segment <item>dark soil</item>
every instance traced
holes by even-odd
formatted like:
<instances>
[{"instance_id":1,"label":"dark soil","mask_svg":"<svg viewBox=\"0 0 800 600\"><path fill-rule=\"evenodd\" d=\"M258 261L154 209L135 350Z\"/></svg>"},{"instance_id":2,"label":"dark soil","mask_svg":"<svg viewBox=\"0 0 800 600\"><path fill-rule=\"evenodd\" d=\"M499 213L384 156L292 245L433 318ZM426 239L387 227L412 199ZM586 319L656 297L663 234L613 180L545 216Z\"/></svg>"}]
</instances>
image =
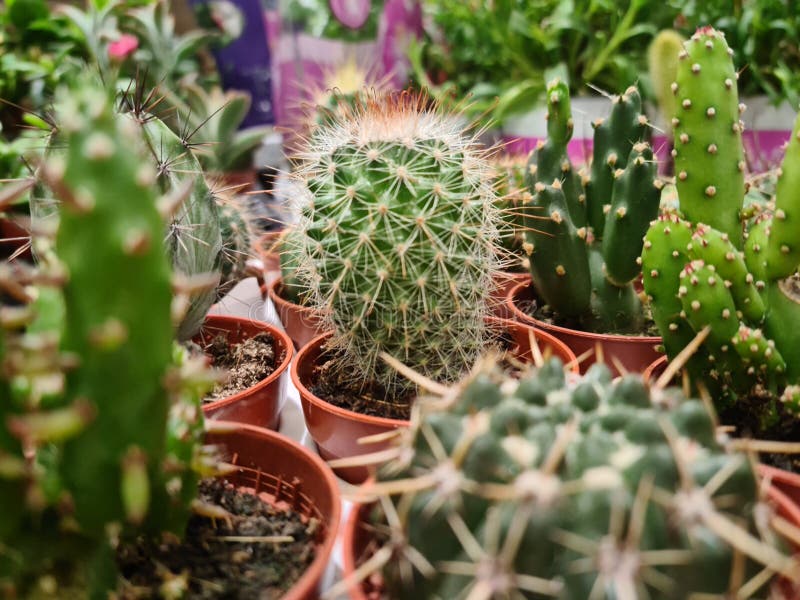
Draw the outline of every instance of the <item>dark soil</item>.
<instances>
[{"instance_id":1,"label":"dark soil","mask_svg":"<svg viewBox=\"0 0 800 600\"><path fill-rule=\"evenodd\" d=\"M227 377L225 381L216 385L214 389L204 398L205 403L228 397L258 383L270 375L276 368L280 358L275 356L273 336L267 332L263 332L238 344L230 346L224 334L217 335L203 350L212 360L213 366L227 372Z\"/></svg>"},{"instance_id":2,"label":"dark soil","mask_svg":"<svg viewBox=\"0 0 800 600\"><path fill-rule=\"evenodd\" d=\"M580 331L610 335L625 335L633 337L660 337L660 333L650 314L646 311L644 322L640 331L633 332L623 331L595 331L580 320L571 318L565 318L554 311L547 305L542 303L536 298L532 296L520 298L517 302L517 306L524 313L548 324L572 329Z\"/></svg>"},{"instance_id":3,"label":"dark soil","mask_svg":"<svg viewBox=\"0 0 800 600\"><path fill-rule=\"evenodd\" d=\"M783 409L781 402L765 390L756 389L746 399L742 399L730 406L719 411L720 422L724 425L735 427L732 435L742 438L787 442L795 442L800 440L800 420L788 411ZM800 474L800 454L766 453L759 453L759 458L762 463ZM775 417L766 422L765 415L772 414Z\"/></svg>"},{"instance_id":4,"label":"dark soil","mask_svg":"<svg viewBox=\"0 0 800 600\"><path fill-rule=\"evenodd\" d=\"M343 372L332 353L323 352L314 369L314 378L309 389L313 394L331 404L360 414L402 420L409 420L414 396L413 391L400 398L391 396L384 387L374 382L354 381L350 372Z\"/></svg>"},{"instance_id":5,"label":"dark soil","mask_svg":"<svg viewBox=\"0 0 800 600\"><path fill-rule=\"evenodd\" d=\"M313 394L331 404L363 415L402 420L409 420L415 395L412 391L401 397L392 397L384 387L373 382L354 381L351 373L343 371L334 359L334 353L324 351L315 365L313 379L309 388ZM487 345L487 350L493 346L499 346L501 350L508 350L513 343L509 335L503 332L493 331ZM501 359L502 368L513 375L521 372L522 363L507 355Z\"/></svg>"},{"instance_id":6,"label":"dark soil","mask_svg":"<svg viewBox=\"0 0 800 600\"><path fill-rule=\"evenodd\" d=\"M221 480L205 480L200 487L200 499L223 508L232 514L230 525L221 519L213 520L195 514L189 521L184 541L164 541L160 543L142 540L119 547L117 559L121 574L130 585L121 598L125 600L160 597L159 588L171 578L185 578L187 586L185 597L197 600L252 600L268 600L280 598L302 575L313 561L315 554L315 532L319 524L314 518L306 522L295 512L276 509L253 495L237 491L235 487ZM260 541L231 542L230 536L254 538L289 536L293 540L278 542Z\"/></svg>"}]
</instances>

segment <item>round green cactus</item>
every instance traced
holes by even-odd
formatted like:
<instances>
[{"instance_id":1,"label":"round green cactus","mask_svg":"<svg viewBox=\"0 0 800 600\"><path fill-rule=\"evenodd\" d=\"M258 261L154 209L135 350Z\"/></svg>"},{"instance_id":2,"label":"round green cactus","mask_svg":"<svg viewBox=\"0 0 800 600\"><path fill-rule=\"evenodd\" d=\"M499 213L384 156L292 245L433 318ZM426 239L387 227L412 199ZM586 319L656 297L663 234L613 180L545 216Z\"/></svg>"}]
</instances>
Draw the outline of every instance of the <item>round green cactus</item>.
<instances>
[{"instance_id":1,"label":"round green cactus","mask_svg":"<svg viewBox=\"0 0 800 600\"><path fill-rule=\"evenodd\" d=\"M299 276L335 334L329 346L340 349L341 372L350 372L355 381L374 381L390 389L409 385L378 358L385 352L436 381L449 381L458 377L479 354L484 346L488 295L499 263L499 214L486 151L464 134L457 118L408 93L387 96L365 93L354 106L316 129L301 152L295 178L301 189L297 202L298 230Z\"/></svg>"},{"instance_id":2,"label":"round green cactus","mask_svg":"<svg viewBox=\"0 0 800 600\"><path fill-rule=\"evenodd\" d=\"M560 362L554 359L514 379L487 360L441 398L419 403L411 428L402 439L395 458L381 469L377 480L362 487L365 498L378 499L373 515L386 545L374 555L373 564L382 562L384 585L391 598L504 598L555 597L567 599L634 598L674 599L746 591L745 598L768 590L770 575L779 572L797 582L800 578L798 563L785 555L780 539L759 524L763 509L752 464L746 455L726 451L716 440L715 423L701 400L686 399L678 389L649 388L639 375L628 375L613 381L605 365L594 365L584 378L566 381Z\"/></svg>"}]
</instances>

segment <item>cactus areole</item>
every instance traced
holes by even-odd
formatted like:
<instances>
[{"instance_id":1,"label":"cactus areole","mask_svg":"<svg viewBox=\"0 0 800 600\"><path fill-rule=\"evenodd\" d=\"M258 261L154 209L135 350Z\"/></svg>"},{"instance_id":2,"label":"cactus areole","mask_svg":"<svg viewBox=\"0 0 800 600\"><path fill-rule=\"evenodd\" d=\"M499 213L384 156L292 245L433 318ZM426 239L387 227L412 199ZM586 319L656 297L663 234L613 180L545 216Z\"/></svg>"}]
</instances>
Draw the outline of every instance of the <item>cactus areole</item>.
<instances>
[{"instance_id":1,"label":"cactus areole","mask_svg":"<svg viewBox=\"0 0 800 600\"><path fill-rule=\"evenodd\" d=\"M338 350L340 370L357 382L375 382L389 390L407 390L410 384L379 358L385 352L435 381L451 381L461 375L483 350L486 332L487 299L498 267L499 219L487 151L465 134L457 118L422 98L405 93L386 96L366 93L359 101L316 129L299 153L299 166L295 175L301 189L297 202L298 234L287 239L296 245L299 281L307 288L310 304L324 315L334 335L328 347Z\"/></svg>"}]
</instances>

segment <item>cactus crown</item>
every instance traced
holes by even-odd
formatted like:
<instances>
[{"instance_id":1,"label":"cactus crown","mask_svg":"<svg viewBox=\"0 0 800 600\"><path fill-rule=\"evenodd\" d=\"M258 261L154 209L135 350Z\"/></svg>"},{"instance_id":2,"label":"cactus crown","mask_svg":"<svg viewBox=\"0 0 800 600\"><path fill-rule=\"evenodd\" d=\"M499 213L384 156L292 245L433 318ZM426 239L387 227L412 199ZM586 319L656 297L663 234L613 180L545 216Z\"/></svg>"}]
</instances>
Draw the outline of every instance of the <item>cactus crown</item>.
<instances>
[{"instance_id":1,"label":"cactus crown","mask_svg":"<svg viewBox=\"0 0 800 600\"><path fill-rule=\"evenodd\" d=\"M573 129L567 84L555 79L548 86L548 138L531 154L526 180L531 198L523 212L523 226L527 233L525 249L529 256L533 283L541 299L563 318L577 321L580 327L599 331L639 332L643 322L641 306L631 284L640 272L638 260L648 223L657 215L660 189L652 150L645 140L647 119L641 112L641 99L635 86L612 98L611 117L594 123L593 159L588 172L579 173L566 153Z\"/></svg>"},{"instance_id":2,"label":"cactus crown","mask_svg":"<svg viewBox=\"0 0 800 600\"><path fill-rule=\"evenodd\" d=\"M749 395L755 388L765 388L774 394L773 402L762 415L763 422L755 426L764 433L784 408L796 413L796 400L780 401L785 385L800 382L800 351L792 335L800 321L800 298L795 284L800 257L797 220L800 208L800 120L796 123L777 179L774 198L742 209L745 197L741 112L736 85L736 72L724 36L711 28L702 28L686 42L680 56L677 79L672 88L678 100L674 117L676 181L681 213L668 214L653 222L646 236L642 259L645 290L652 300L653 313L669 355L674 357L699 333L707 329L707 339L686 367L695 379L702 378L721 405Z\"/></svg>"},{"instance_id":3,"label":"cactus crown","mask_svg":"<svg viewBox=\"0 0 800 600\"><path fill-rule=\"evenodd\" d=\"M41 580L55 597L70 597L67 587L50 590L65 572L73 585L84 588L80 597L105 597L105 591L116 587L113 548L120 538L135 533L183 532L198 478L193 468L209 459L202 447L203 423L200 396L211 379L202 360L192 361L173 347L173 280L161 242L165 223L157 207L171 204L159 199L151 168L140 161L138 129L130 119L118 119L106 91L88 81L72 90L64 90L57 108L66 150L48 156L40 171L61 205L55 241L42 237L35 239L40 260L36 270L13 272L8 264L1 267L3 289L14 291L23 308L3 306L0 351L4 373L0 381L0 463L8 464L0 481L0 548L14 551L0 552L0 589L12 595L33 592ZM35 453L35 460L23 460L23 450Z\"/></svg>"},{"instance_id":4,"label":"cactus crown","mask_svg":"<svg viewBox=\"0 0 800 600\"><path fill-rule=\"evenodd\" d=\"M296 205L300 235L288 237L298 244L299 274L312 300L335 333L331 346L341 350L342 373L349 369L356 381L372 380L389 388L408 385L378 359L385 352L436 380L453 380L478 356L484 343L487 294L498 265L498 215L486 151L464 134L457 118L422 97L407 93L384 96L366 92L353 107L341 107L342 113L316 129L298 155L299 164L294 177L302 188Z\"/></svg>"},{"instance_id":5,"label":"cactus crown","mask_svg":"<svg viewBox=\"0 0 800 600\"><path fill-rule=\"evenodd\" d=\"M376 531L385 533L385 546L374 554L372 564L381 564L390 598L455 598L467 591L479 598L533 597L584 598L687 598L695 594L724 594L746 589L754 594L768 584L766 574L780 572L798 581L797 563L782 554L780 540L761 523L762 513L753 467L745 455L726 452L715 440L715 424L701 401L686 399L678 389L648 389L638 374L613 381L605 365L594 365L584 378L567 383L559 360L552 360L516 379L504 374L490 360L478 365L471 375L439 399L418 402L411 429L402 437L394 459L382 468L377 481L362 487L365 499L376 500Z\"/></svg>"}]
</instances>

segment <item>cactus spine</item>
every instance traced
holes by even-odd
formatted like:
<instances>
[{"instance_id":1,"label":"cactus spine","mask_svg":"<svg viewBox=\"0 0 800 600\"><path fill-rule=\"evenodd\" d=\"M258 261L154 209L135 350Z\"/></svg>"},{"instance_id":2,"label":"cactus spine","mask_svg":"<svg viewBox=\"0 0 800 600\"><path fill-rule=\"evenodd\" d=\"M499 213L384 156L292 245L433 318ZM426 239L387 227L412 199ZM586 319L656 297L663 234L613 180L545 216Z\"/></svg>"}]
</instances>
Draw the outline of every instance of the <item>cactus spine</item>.
<instances>
[{"instance_id":1,"label":"cactus spine","mask_svg":"<svg viewBox=\"0 0 800 600\"><path fill-rule=\"evenodd\" d=\"M49 156L40 170L61 204L54 248L46 238L37 239L41 264L25 283L35 282L34 303L23 309L2 309L6 328L17 316L16 329L4 334L0 386L0 452L6 477L0 478L0 502L4 507L0 530L0 589L12 596L43 592L68 599L76 588L80 597L102 598L117 586L112 547L131 533L183 532L197 478L193 468L207 461L200 444L204 428L199 396L209 379L201 361L192 361L173 348L173 280L162 244L164 221L157 207L168 208L175 200L159 201L152 169L140 160L138 130L130 120L118 120L106 91L89 82L79 88L63 91L57 110L66 144L64 153ZM25 463L26 472L15 478L12 468L22 446L36 452L36 460ZM15 289L4 265L4 289ZM23 481L24 497L20 499L15 481ZM27 330L20 314L29 313Z\"/></svg>"},{"instance_id":2,"label":"cactus spine","mask_svg":"<svg viewBox=\"0 0 800 600\"><path fill-rule=\"evenodd\" d=\"M548 139L535 150L530 159L527 181L532 199L525 209L524 223L533 282L540 297L561 317L578 321L581 327L602 331L636 332L642 325L642 309L631 284L640 272L638 260L648 223L657 215L660 183L656 178L656 168L650 146L644 141L647 121L641 111L639 92L634 87L614 98L610 118L594 123L594 151L589 174L580 175L569 160L567 146L572 134L572 122L567 85L556 79L548 85Z\"/></svg>"},{"instance_id":3,"label":"cactus spine","mask_svg":"<svg viewBox=\"0 0 800 600\"><path fill-rule=\"evenodd\" d=\"M674 357L696 333L708 325L710 333L699 356L693 358L688 367L694 375L704 372L706 360L713 365L705 381L722 403L745 397L757 386L764 386L775 395L772 409L767 409L766 422L775 416L773 409L787 405L778 401L784 387L800 379L800 353L791 337L792 326L800 323L800 306L796 289L796 273L800 258L797 248L800 195L795 180L800 169L800 120L796 124L778 177L774 199L754 211L743 212L744 192L740 113L733 63L722 33L703 27L685 44L674 89L679 99L675 121L677 185L681 214L668 215L650 226L642 255L645 289L651 299L654 315L669 355Z\"/></svg>"},{"instance_id":4,"label":"cactus spine","mask_svg":"<svg viewBox=\"0 0 800 600\"><path fill-rule=\"evenodd\" d=\"M351 110L342 105L342 114L317 128L301 152L296 177L302 189L298 204L299 274L311 297L311 302L325 317L335 334L331 345L341 350L341 373L351 372L357 382L373 381L390 388L409 386L378 359L384 351L438 381L454 380L478 356L484 344L486 303L498 260L498 215L491 180L491 170L484 151L471 139L464 136L456 119L439 108L425 107L426 100L406 94L384 96L365 94Z\"/></svg>"},{"instance_id":5,"label":"cactus spine","mask_svg":"<svg viewBox=\"0 0 800 600\"><path fill-rule=\"evenodd\" d=\"M411 428L397 448L396 459L384 466L375 483L364 485L364 498L377 499L375 515L386 546L372 557L382 565L389 598L452 598L467 594L480 598L553 597L567 599L640 597L674 599L749 590L750 595L768 591L768 577L761 578L763 567L800 581L797 563L783 554L777 535L756 525L761 507L753 467L745 455L728 452L715 441L715 426L702 401L685 398L678 389L649 389L638 375L628 375L613 383L605 365L594 365L584 378L568 384L557 359L513 379L487 361L442 398L420 403Z\"/></svg>"}]
</instances>

